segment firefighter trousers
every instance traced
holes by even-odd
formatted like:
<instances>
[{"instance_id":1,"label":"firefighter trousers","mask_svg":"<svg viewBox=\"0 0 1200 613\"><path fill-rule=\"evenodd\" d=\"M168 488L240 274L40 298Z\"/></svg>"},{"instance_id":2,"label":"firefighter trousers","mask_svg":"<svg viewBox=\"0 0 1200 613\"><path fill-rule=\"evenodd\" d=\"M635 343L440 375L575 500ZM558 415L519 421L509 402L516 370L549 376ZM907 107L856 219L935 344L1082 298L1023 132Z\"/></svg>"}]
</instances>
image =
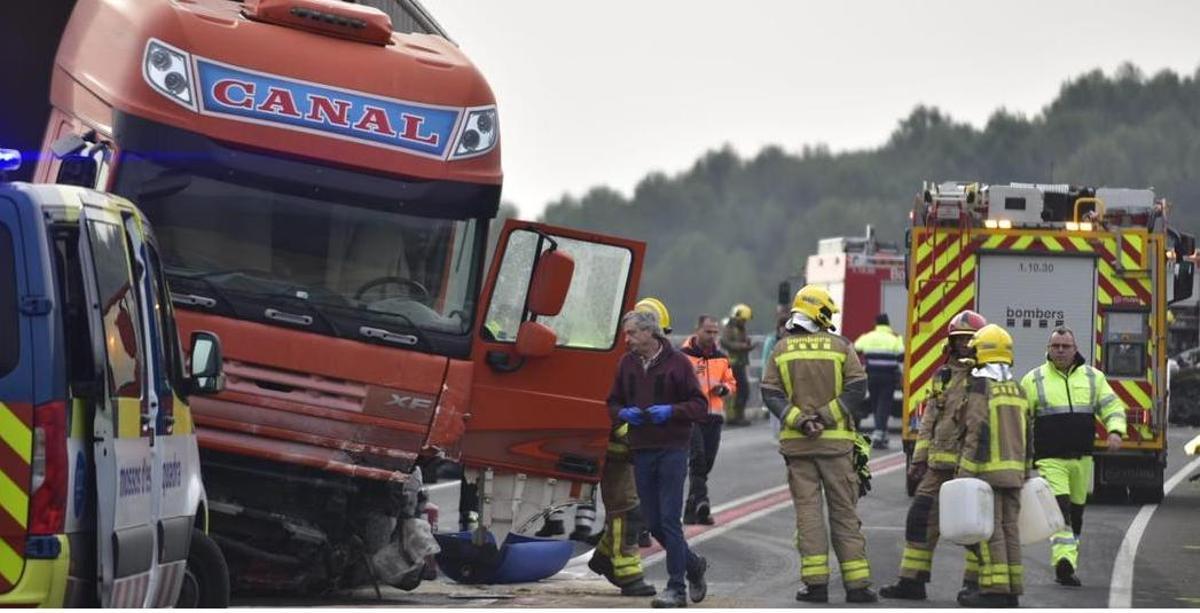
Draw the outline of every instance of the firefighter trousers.
<instances>
[{"instance_id":1,"label":"firefighter trousers","mask_svg":"<svg viewBox=\"0 0 1200 613\"><path fill-rule=\"evenodd\" d=\"M1078 568L1078 551L1081 540L1082 521L1089 487L1092 481L1094 465L1091 455L1078 458L1043 458L1036 461L1035 465L1040 475L1047 480L1063 514L1069 525L1069 529L1053 534L1051 544L1051 567L1056 566L1060 560L1066 559L1074 570Z\"/></svg>"},{"instance_id":2,"label":"firefighter trousers","mask_svg":"<svg viewBox=\"0 0 1200 613\"><path fill-rule=\"evenodd\" d=\"M942 484L954 478L954 469L927 469L918 485L907 515L905 533L906 542L902 556L899 577L926 583L930 581L933 555L940 536L939 525L939 495ZM975 552L968 548L966 552L966 560L963 577L963 583L978 583L979 560Z\"/></svg>"},{"instance_id":3,"label":"firefighter trousers","mask_svg":"<svg viewBox=\"0 0 1200 613\"><path fill-rule=\"evenodd\" d=\"M630 521L635 514L639 503L632 464L627 456L616 456L609 454L601 477L600 494L605 510L605 530L592 556L606 558L611 562L612 576L608 579L618 586L625 586L643 580L643 572L637 540L637 521Z\"/></svg>"},{"instance_id":4,"label":"firefighter trousers","mask_svg":"<svg viewBox=\"0 0 1200 613\"><path fill-rule=\"evenodd\" d=\"M981 560L979 579L980 591L984 593L1021 595L1023 591L1023 570L1018 525L1020 509L1020 488L993 488L994 498L994 526L992 536L986 543L974 546Z\"/></svg>"},{"instance_id":5,"label":"firefighter trousers","mask_svg":"<svg viewBox=\"0 0 1200 613\"><path fill-rule=\"evenodd\" d=\"M788 482L796 514L796 545L800 555L801 567L801 581L809 586L828 585L830 576L828 553L830 538L826 530L823 506L828 505L829 530L846 590L868 587L871 582L865 540L856 508L859 490L858 476L854 470L851 451L839 455L813 456L785 456L788 473Z\"/></svg>"}]
</instances>

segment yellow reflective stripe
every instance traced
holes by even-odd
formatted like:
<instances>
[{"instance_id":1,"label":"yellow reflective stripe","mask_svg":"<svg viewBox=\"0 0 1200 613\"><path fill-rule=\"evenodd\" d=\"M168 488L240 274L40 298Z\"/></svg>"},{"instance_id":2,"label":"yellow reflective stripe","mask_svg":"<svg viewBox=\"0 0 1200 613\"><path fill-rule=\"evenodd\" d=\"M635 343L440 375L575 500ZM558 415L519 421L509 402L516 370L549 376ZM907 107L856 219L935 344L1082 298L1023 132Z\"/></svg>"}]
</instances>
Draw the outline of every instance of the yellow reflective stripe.
<instances>
[{"instance_id":1,"label":"yellow reflective stripe","mask_svg":"<svg viewBox=\"0 0 1200 613\"><path fill-rule=\"evenodd\" d=\"M117 434L119 438L138 438L141 434L141 400L136 398L131 398L117 397L117 409L118 417L117 422L118 432Z\"/></svg>"},{"instance_id":2,"label":"yellow reflective stripe","mask_svg":"<svg viewBox=\"0 0 1200 613\"><path fill-rule=\"evenodd\" d=\"M88 438L88 424L85 419L86 411L86 406L84 400L77 398L72 400L71 407L70 438L77 439L84 439Z\"/></svg>"},{"instance_id":3,"label":"yellow reflective stripe","mask_svg":"<svg viewBox=\"0 0 1200 613\"><path fill-rule=\"evenodd\" d=\"M914 449L917 451L924 450L930 446L930 441L926 439L921 439L916 442Z\"/></svg>"},{"instance_id":4,"label":"yellow reflective stripe","mask_svg":"<svg viewBox=\"0 0 1200 613\"><path fill-rule=\"evenodd\" d=\"M929 461L932 461L948 463L956 463L958 460L958 455L953 453L941 451L930 453L929 457Z\"/></svg>"},{"instance_id":5,"label":"yellow reflective stripe","mask_svg":"<svg viewBox=\"0 0 1200 613\"><path fill-rule=\"evenodd\" d=\"M1050 251L1057 252L1063 251L1064 247L1053 237L1049 236L1042 236L1041 239L1042 244Z\"/></svg>"},{"instance_id":6,"label":"yellow reflective stripe","mask_svg":"<svg viewBox=\"0 0 1200 613\"><path fill-rule=\"evenodd\" d=\"M964 458L960 460L960 465L971 472L978 473L996 472L1006 470L1017 470L1024 471L1025 467L1024 462L1008 460L998 461L992 461L981 463L977 463Z\"/></svg>"},{"instance_id":7,"label":"yellow reflective stripe","mask_svg":"<svg viewBox=\"0 0 1200 613\"><path fill-rule=\"evenodd\" d=\"M863 558L859 560L852 560L841 563L841 568L843 571L850 570L855 570L865 568L869 568L869 562Z\"/></svg>"},{"instance_id":8,"label":"yellow reflective stripe","mask_svg":"<svg viewBox=\"0 0 1200 613\"><path fill-rule=\"evenodd\" d=\"M28 503L29 505L28 495L23 489L13 482L7 473L0 471L0 506L23 528L27 527Z\"/></svg>"},{"instance_id":9,"label":"yellow reflective stripe","mask_svg":"<svg viewBox=\"0 0 1200 613\"><path fill-rule=\"evenodd\" d=\"M828 554L823 554L819 555L802 556L801 560L802 566L810 566L819 564L824 565L828 562Z\"/></svg>"},{"instance_id":10,"label":"yellow reflective stripe","mask_svg":"<svg viewBox=\"0 0 1200 613\"><path fill-rule=\"evenodd\" d=\"M10 547L4 539L0 539L0 573L9 584L16 585L21 576L25 560L16 552Z\"/></svg>"},{"instance_id":11,"label":"yellow reflective stripe","mask_svg":"<svg viewBox=\"0 0 1200 613\"><path fill-rule=\"evenodd\" d=\"M992 425L989 429L989 458L994 461L1000 459L1000 435L999 428L995 427L999 424L998 413L998 406L994 399L990 399L988 404L989 406L989 418Z\"/></svg>"},{"instance_id":12,"label":"yellow reflective stripe","mask_svg":"<svg viewBox=\"0 0 1200 613\"><path fill-rule=\"evenodd\" d=\"M4 403L0 402L0 438L27 464L31 462L32 432Z\"/></svg>"},{"instance_id":13,"label":"yellow reflective stripe","mask_svg":"<svg viewBox=\"0 0 1200 613\"><path fill-rule=\"evenodd\" d=\"M1025 235L1020 238L1016 241L1012 247L1012 250L1021 250L1025 249L1031 245L1035 237L1031 235Z\"/></svg>"},{"instance_id":14,"label":"yellow reflective stripe","mask_svg":"<svg viewBox=\"0 0 1200 613\"><path fill-rule=\"evenodd\" d=\"M913 558L911 559L926 560L932 560L933 552L931 551L917 549L905 546L903 550L903 556Z\"/></svg>"},{"instance_id":15,"label":"yellow reflective stripe","mask_svg":"<svg viewBox=\"0 0 1200 613\"><path fill-rule=\"evenodd\" d=\"M856 581L869 578L870 574L869 562L864 559L862 560L853 560L841 563L841 571L844 581Z\"/></svg>"}]
</instances>

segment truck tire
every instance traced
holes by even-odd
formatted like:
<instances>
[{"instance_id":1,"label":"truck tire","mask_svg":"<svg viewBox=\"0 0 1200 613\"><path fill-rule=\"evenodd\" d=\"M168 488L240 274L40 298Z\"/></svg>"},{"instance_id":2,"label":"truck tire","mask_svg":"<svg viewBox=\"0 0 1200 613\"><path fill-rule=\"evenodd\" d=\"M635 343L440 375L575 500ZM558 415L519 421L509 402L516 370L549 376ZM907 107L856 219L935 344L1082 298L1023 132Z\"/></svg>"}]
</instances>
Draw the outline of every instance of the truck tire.
<instances>
[{"instance_id":1,"label":"truck tire","mask_svg":"<svg viewBox=\"0 0 1200 613\"><path fill-rule=\"evenodd\" d=\"M176 608L225 608L229 606L230 594L230 584L227 566L224 557L216 543L201 530L193 528L187 560L186 573L176 604Z\"/></svg>"}]
</instances>

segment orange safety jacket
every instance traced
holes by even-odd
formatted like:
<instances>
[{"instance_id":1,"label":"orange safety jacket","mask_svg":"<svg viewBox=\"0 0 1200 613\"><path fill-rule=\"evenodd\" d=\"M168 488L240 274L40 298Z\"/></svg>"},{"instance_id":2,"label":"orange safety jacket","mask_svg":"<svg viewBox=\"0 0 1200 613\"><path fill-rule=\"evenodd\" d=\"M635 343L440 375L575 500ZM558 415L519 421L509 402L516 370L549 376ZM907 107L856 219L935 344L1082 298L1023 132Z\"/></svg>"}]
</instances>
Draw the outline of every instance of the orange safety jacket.
<instances>
[{"instance_id":1,"label":"orange safety jacket","mask_svg":"<svg viewBox=\"0 0 1200 613\"><path fill-rule=\"evenodd\" d=\"M737 385L730 363L728 354L715 346L709 351L704 351L694 335L688 338L681 347L681 351L692 364L701 388L705 392L710 413L724 415L724 398L736 393Z\"/></svg>"}]
</instances>

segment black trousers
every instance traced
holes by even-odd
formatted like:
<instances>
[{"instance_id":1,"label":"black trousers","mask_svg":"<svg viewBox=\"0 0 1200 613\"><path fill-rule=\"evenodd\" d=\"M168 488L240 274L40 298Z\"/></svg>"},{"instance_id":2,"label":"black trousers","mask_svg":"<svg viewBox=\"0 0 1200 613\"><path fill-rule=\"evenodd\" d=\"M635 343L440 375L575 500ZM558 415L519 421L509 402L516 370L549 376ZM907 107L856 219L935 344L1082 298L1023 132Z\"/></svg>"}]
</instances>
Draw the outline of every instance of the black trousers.
<instances>
[{"instance_id":1,"label":"black trousers","mask_svg":"<svg viewBox=\"0 0 1200 613\"><path fill-rule=\"evenodd\" d=\"M685 509L694 512L701 503L710 507L707 484L708 476L713 468L719 447L724 418L718 414L709 414L707 421L693 424L689 460L689 488Z\"/></svg>"},{"instance_id":2,"label":"black trousers","mask_svg":"<svg viewBox=\"0 0 1200 613\"><path fill-rule=\"evenodd\" d=\"M887 426L893 403L893 395L896 385L896 377L892 376L869 376L868 383L868 390L875 424L873 428L877 431L881 430L886 434Z\"/></svg>"}]
</instances>

